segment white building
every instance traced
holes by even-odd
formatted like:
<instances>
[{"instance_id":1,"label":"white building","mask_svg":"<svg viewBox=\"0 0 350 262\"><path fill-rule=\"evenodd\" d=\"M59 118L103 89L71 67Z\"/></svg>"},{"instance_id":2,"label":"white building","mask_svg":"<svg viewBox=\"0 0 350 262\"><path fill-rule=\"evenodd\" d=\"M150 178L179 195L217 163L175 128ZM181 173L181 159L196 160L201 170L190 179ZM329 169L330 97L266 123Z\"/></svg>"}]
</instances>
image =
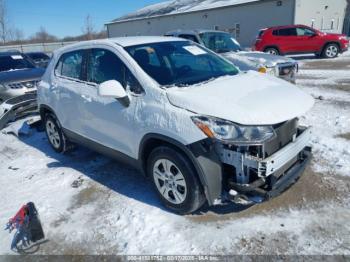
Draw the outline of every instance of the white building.
<instances>
[{"instance_id":1,"label":"white building","mask_svg":"<svg viewBox=\"0 0 350 262\"><path fill-rule=\"evenodd\" d=\"M162 35L168 31L178 29L216 29L230 32L234 36L240 41L243 46L251 46L259 30L263 28L274 26L296 24L301 24L308 25L326 32L330 32L341 33L344 26L345 13L347 5L347 0L178 0L174 0L146 7L135 12L112 21L106 24L109 37L143 35Z\"/></svg>"}]
</instances>

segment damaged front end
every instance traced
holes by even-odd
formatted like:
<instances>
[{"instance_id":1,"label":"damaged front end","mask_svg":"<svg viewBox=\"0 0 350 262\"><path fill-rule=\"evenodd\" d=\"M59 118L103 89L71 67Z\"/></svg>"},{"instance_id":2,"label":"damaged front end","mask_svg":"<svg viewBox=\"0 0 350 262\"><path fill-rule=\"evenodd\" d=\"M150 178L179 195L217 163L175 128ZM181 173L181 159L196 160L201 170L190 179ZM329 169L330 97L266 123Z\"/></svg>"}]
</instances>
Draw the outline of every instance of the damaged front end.
<instances>
[{"instance_id":1,"label":"damaged front end","mask_svg":"<svg viewBox=\"0 0 350 262\"><path fill-rule=\"evenodd\" d=\"M229 140L221 139L214 139L210 150L215 152L221 165L221 199L216 199L215 203L228 201L239 202L258 203L262 202L278 195L287 189L298 180L311 158L311 148L307 146L310 140L311 132L309 128L299 127L297 118L277 125L272 126L273 134L270 138L259 141L253 139L249 140L233 142ZM215 131L220 133L220 129ZM254 138L258 138L257 134Z\"/></svg>"},{"instance_id":2,"label":"damaged front end","mask_svg":"<svg viewBox=\"0 0 350 262\"><path fill-rule=\"evenodd\" d=\"M29 115L36 114L38 113L37 98L36 93L29 93L31 94L27 94L8 99L3 103L0 106L0 130L4 128L8 123Z\"/></svg>"}]
</instances>

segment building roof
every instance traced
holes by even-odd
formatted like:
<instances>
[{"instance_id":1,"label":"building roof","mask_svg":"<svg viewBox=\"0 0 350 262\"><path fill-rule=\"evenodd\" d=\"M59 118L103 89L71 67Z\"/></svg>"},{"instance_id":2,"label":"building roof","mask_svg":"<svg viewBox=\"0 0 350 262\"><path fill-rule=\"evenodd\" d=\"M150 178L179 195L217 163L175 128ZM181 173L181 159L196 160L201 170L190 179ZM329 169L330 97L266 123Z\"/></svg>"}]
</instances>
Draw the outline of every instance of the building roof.
<instances>
[{"instance_id":1,"label":"building roof","mask_svg":"<svg viewBox=\"0 0 350 262\"><path fill-rule=\"evenodd\" d=\"M155 17L185 13L206 10L223 7L230 6L238 5L261 1L262 0L171 0L152 5L147 6L134 12L118 18L109 23L109 24L141 19Z\"/></svg>"}]
</instances>

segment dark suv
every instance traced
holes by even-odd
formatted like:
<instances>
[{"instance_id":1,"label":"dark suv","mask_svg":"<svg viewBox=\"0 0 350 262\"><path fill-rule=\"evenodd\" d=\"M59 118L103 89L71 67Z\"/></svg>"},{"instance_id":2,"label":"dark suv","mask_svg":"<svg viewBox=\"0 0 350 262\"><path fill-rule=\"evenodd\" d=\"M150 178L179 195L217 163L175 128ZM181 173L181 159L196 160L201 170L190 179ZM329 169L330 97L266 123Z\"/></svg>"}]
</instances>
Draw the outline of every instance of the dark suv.
<instances>
[{"instance_id":1,"label":"dark suv","mask_svg":"<svg viewBox=\"0 0 350 262\"><path fill-rule=\"evenodd\" d=\"M312 28L302 25L294 25L288 26L273 27L266 29L260 31L254 46L253 49L257 51L261 51L277 55L293 54L314 53L318 56L321 56L327 58L332 58L337 57L339 53L347 51L349 47L349 41L345 35L337 34L324 33Z\"/></svg>"}]
</instances>

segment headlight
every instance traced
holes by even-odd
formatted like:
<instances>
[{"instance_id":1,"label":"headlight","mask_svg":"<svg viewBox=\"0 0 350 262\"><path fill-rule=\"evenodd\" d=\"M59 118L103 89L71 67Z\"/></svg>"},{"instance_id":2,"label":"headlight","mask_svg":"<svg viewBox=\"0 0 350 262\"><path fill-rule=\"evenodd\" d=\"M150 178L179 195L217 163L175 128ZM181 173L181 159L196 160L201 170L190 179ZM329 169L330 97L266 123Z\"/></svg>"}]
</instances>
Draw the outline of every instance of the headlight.
<instances>
[{"instance_id":1,"label":"headlight","mask_svg":"<svg viewBox=\"0 0 350 262\"><path fill-rule=\"evenodd\" d=\"M259 144L271 139L275 137L276 135L273 128L270 126L242 126L229 121L218 119L219 118L200 116L193 116L192 121L196 124L198 128L202 130L208 137L220 140L220 141L227 142L242 144Z\"/></svg>"},{"instance_id":2,"label":"headlight","mask_svg":"<svg viewBox=\"0 0 350 262\"><path fill-rule=\"evenodd\" d=\"M279 75L278 68L276 67L269 67L261 66L258 68L258 72L271 75L273 76L277 76Z\"/></svg>"},{"instance_id":3,"label":"headlight","mask_svg":"<svg viewBox=\"0 0 350 262\"><path fill-rule=\"evenodd\" d=\"M275 67L271 67L267 68L267 72L266 73L273 76L277 76L279 75L278 68L276 65Z\"/></svg>"}]
</instances>

